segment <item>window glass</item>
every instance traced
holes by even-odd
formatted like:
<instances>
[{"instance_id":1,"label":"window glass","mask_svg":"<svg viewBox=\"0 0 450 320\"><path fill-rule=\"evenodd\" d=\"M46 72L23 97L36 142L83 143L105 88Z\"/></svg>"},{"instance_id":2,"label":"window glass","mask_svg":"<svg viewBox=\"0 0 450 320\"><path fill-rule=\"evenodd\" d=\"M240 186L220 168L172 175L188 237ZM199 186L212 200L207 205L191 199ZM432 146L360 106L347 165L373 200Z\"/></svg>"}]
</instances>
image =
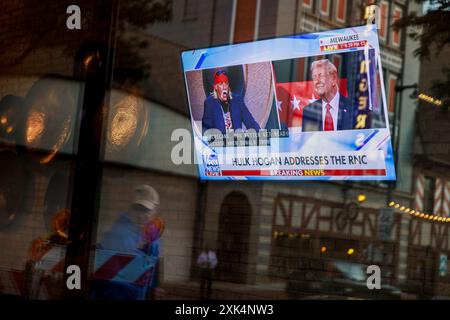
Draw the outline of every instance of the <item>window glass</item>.
<instances>
[{"instance_id":1,"label":"window glass","mask_svg":"<svg viewBox=\"0 0 450 320\"><path fill-rule=\"evenodd\" d=\"M65 1L43 0L38 4L4 0L0 4L0 170L0 295L25 299L110 299L133 300L174 299L293 299L319 297L353 299L425 299L447 296L450 288L447 264L450 219L449 120L443 109L449 97L435 95L434 80L445 80L444 66L448 64L448 44L439 49L429 46L436 57L428 61L413 54L419 41L393 29L392 22L412 12L422 12L421 4L411 0L391 6L389 1L379 1L381 18L379 22L380 56L370 55L381 63L383 75L371 78L377 102L388 104L387 115L379 110L372 129L361 129L356 139L375 148L384 141L379 129L389 128L393 143L390 161L397 178L391 181L338 180L276 181L240 179L201 181L191 119L201 124L209 105L218 110L218 120L227 130L233 129L236 110L230 101L220 100L215 86L259 115L257 120L273 129L292 122L301 133L303 109L316 100L312 80L324 80L329 72L312 78L311 66L315 60L329 59L341 83L356 82L350 71L361 66L356 53L322 52L316 56L226 67L225 74L208 68L185 76L182 64L181 52L220 46L266 39L316 39L308 33L362 26L365 9L358 1L196 0L112 0L81 1L71 7ZM368 290L366 285L367 267L373 265L379 267L383 291ZM81 290L70 290L66 284L68 266L79 266ZM309 137L321 148L326 144L311 133L292 143L300 144ZM237 112L245 113L242 129L255 125L241 105ZM354 148L353 143L341 138L336 144ZM244 58L260 52L242 52ZM300 95L292 87L304 88ZM192 113L189 104L199 106ZM286 118L280 119L281 109Z\"/></svg>"}]
</instances>

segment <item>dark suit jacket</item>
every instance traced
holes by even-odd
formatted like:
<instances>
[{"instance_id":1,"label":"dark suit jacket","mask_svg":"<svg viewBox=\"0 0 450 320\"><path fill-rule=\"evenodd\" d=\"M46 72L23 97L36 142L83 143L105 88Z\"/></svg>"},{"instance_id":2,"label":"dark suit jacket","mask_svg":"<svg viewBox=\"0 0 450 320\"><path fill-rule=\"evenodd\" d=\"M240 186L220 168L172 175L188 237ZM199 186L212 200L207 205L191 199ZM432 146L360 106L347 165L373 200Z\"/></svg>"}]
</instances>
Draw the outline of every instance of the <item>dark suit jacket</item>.
<instances>
[{"instance_id":1,"label":"dark suit jacket","mask_svg":"<svg viewBox=\"0 0 450 320\"><path fill-rule=\"evenodd\" d=\"M211 94L204 102L204 112L202 120L202 128L203 134L207 129L215 128L219 130L224 134L226 133L222 107L220 101L214 98ZM232 124L234 130L238 129L242 129L242 124L245 124L246 128L248 129L252 128L258 131L260 127L251 114L245 104L241 96L232 93L233 99L229 101Z\"/></svg>"},{"instance_id":2,"label":"dark suit jacket","mask_svg":"<svg viewBox=\"0 0 450 320\"><path fill-rule=\"evenodd\" d=\"M308 105L303 109L302 120L302 132L315 131L323 131L322 104L322 99L319 99ZM339 106L337 124L337 130L349 130L354 129L355 120L352 114L353 113L353 109L350 104L349 99L341 95L340 94L339 102Z\"/></svg>"}]
</instances>

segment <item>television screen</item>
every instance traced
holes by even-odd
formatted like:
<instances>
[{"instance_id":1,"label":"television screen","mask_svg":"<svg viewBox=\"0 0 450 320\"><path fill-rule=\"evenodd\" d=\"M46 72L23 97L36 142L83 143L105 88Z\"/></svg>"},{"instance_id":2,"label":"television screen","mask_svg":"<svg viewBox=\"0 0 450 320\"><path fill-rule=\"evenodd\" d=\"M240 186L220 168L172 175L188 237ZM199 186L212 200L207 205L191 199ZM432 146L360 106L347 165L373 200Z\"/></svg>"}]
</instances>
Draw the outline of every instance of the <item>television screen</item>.
<instances>
[{"instance_id":1,"label":"television screen","mask_svg":"<svg viewBox=\"0 0 450 320\"><path fill-rule=\"evenodd\" d=\"M288 36L245 43L184 51L181 56L193 131L196 156L201 179L292 180L396 180L382 72L380 53L376 25L365 26L308 34Z\"/></svg>"}]
</instances>

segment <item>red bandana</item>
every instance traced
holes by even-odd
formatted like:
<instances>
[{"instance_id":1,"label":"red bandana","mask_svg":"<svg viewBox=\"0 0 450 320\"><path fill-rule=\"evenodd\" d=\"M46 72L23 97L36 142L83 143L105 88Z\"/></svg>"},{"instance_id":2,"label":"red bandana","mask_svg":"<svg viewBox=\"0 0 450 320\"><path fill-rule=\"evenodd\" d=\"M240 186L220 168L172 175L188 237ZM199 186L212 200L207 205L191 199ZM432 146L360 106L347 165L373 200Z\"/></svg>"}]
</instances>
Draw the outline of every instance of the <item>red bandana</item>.
<instances>
[{"instance_id":1,"label":"red bandana","mask_svg":"<svg viewBox=\"0 0 450 320\"><path fill-rule=\"evenodd\" d=\"M219 75L216 74L214 77L214 81L213 86L214 86L219 83L224 82L228 82L229 80L228 81L228 76L226 74L222 73Z\"/></svg>"}]
</instances>

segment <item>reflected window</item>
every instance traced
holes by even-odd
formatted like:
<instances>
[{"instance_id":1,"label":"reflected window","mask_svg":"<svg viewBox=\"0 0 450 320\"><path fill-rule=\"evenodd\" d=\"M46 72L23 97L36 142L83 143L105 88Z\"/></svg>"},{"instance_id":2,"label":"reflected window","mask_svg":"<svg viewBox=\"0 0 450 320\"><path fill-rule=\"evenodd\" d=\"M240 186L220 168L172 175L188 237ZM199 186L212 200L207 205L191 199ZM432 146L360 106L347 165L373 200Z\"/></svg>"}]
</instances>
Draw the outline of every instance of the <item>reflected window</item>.
<instances>
[{"instance_id":1,"label":"reflected window","mask_svg":"<svg viewBox=\"0 0 450 320\"><path fill-rule=\"evenodd\" d=\"M433 177L427 176L425 177L424 196L424 211L427 212L433 212L434 206L434 198L436 186L436 179Z\"/></svg>"}]
</instances>

